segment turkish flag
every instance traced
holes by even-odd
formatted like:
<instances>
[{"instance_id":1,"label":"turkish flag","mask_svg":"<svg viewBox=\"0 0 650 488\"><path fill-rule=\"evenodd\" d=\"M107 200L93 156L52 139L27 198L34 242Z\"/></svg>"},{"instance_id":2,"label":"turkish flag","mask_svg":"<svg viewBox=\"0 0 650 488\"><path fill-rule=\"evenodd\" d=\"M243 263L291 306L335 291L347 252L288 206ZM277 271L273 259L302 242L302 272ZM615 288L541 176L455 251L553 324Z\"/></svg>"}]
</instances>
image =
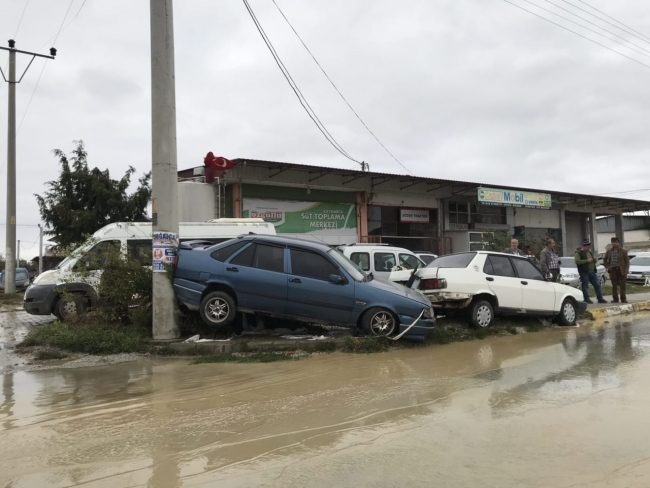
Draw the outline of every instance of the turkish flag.
<instances>
[{"instance_id":1,"label":"turkish flag","mask_svg":"<svg viewBox=\"0 0 650 488\"><path fill-rule=\"evenodd\" d=\"M211 152L209 152L204 159L204 165L207 167L218 171L229 170L235 167L236 165L235 163L223 157L217 157Z\"/></svg>"}]
</instances>

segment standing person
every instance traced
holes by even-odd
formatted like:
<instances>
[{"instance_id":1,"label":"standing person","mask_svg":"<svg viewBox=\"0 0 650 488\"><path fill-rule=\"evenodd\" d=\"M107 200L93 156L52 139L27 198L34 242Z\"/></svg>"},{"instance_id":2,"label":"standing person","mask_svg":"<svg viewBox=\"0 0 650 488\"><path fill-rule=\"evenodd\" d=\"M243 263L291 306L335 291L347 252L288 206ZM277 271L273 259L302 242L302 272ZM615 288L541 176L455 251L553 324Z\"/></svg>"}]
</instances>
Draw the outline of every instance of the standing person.
<instances>
[{"instance_id":1,"label":"standing person","mask_svg":"<svg viewBox=\"0 0 650 488\"><path fill-rule=\"evenodd\" d=\"M626 296L626 285L627 277L630 267L630 261L627 250L621 247L619 238L614 236L611 240L612 247L606 253L604 260L604 265L609 273L612 284L613 303L619 303L618 285L620 285L620 297L622 303L627 303Z\"/></svg>"},{"instance_id":2,"label":"standing person","mask_svg":"<svg viewBox=\"0 0 650 488\"><path fill-rule=\"evenodd\" d=\"M599 280L596 271L596 266L597 260L593 255L591 251L591 243L589 239L583 241L583 247L576 252L574 257L580 277L584 301L589 304L593 303L588 295L589 283L592 284L596 292L598 303L607 303L603 298Z\"/></svg>"},{"instance_id":3,"label":"standing person","mask_svg":"<svg viewBox=\"0 0 650 488\"><path fill-rule=\"evenodd\" d=\"M556 245L555 239L547 239L545 248L540 253L540 266L544 275L551 273L553 282L557 282L559 274L561 262L554 250Z\"/></svg>"},{"instance_id":4,"label":"standing person","mask_svg":"<svg viewBox=\"0 0 650 488\"><path fill-rule=\"evenodd\" d=\"M519 248L519 242L517 239L513 238L514 239L511 239L510 247L505 249L503 252L506 253L518 256L524 256L524 254Z\"/></svg>"}]
</instances>

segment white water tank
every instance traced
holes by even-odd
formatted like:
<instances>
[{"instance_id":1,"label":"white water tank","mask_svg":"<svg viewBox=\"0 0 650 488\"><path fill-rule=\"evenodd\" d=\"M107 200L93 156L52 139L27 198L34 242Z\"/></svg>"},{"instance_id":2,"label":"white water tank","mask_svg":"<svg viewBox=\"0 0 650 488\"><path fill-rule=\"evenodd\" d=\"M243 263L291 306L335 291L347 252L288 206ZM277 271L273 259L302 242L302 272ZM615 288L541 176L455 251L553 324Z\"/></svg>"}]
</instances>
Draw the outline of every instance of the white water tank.
<instances>
[{"instance_id":1,"label":"white water tank","mask_svg":"<svg viewBox=\"0 0 650 488\"><path fill-rule=\"evenodd\" d=\"M205 222L216 218L215 211L215 188L211 185L206 183L191 181L180 181L178 187L179 222Z\"/></svg>"}]
</instances>

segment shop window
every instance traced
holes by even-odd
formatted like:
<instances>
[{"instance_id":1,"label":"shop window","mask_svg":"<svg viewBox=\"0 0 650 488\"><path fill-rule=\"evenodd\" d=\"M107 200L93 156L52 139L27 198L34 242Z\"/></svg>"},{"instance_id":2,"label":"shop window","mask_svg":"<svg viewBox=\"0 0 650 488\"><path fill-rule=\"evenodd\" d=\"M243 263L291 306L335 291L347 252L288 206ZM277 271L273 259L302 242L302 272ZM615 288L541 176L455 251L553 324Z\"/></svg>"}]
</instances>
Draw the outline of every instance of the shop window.
<instances>
[{"instance_id":1,"label":"shop window","mask_svg":"<svg viewBox=\"0 0 650 488\"><path fill-rule=\"evenodd\" d=\"M461 224L469 224L468 209L468 203L449 202L449 219L450 223Z\"/></svg>"},{"instance_id":2,"label":"shop window","mask_svg":"<svg viewBox=\"0 0 650 488\"><path fill-rule=\"evenodd\" d=\"M480 251L485 249L487 237L488 237L488 233L474 232L469 232L469 251Z\"/></svg>"},{"instance_id":3,"label":"shop window","mask_svg":"<svg viewBox=\"0 0 650 488\"><path fill-rule=\"evenodd\" d=\"M437 233L436 221L437 215L437 209L429 209L429 223L409 223L400 221L400 207L390 207L368 206L368 234L392 237L436 237Z\"/></svg>"},{"instance_id":4,"label":"shop window","mask_svg":"<svg viewBox=\"0 0 650 488\"><path fill-rule=\"evenodd\" d=\"M369 253L361 252L356 252L351 254L350 259L352 261L364 271L370 271L370 262L369 264L370 258Z\"/></svg>"},{"instance_id":5,"label":"shop window","mask_svg":"<svg viewBox=\"0 0 650 488\"><path fill-rule=\"evenodd\" d=\"M506 207L492 206L487 205L471 204L471 213L470 222L484 224L507 224Z\"/></svg>"}]
</instances>

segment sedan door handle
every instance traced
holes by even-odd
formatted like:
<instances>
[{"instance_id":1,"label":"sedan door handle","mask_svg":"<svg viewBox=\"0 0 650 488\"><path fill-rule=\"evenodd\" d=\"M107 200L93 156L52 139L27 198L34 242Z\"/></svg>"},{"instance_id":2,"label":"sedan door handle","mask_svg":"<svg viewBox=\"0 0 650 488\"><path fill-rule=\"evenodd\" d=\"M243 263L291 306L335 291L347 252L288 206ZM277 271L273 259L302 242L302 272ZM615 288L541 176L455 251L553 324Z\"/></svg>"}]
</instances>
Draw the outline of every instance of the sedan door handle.
<instances>
[{"instance_id":1,"label":"sedan door handle","mask_svg":"<svg viewBox=\"0 0 650 488\"><path fill-rule=\"evenodd\" d=\"M296 283L302 283L300 279L298 278L291 278L290 277L289 282Z\"/></svg>"},{"instance_id":2,"label":"sedan door handle","mask_svg":"<svg viewBox=\"0 0 650 488\"><path fill-rule=\"evenodd\" d=\"M228 267L227 266L226 271L234 272L238 272L238 268L234 267Z\"/></svg>"},{"instance_id":3,"label":"sedan door handle","mask_svg":"<svg viewBox=\"0 0 650 488\"><path fill-rule=\"evenodd\" d=\"M494 281L494 278L490 277L486 277L486 280L492 282Z\"/></svg>"},{"instance_id":4,"label":"sedan door handle","mask_svg":"<svg viewBox=\"0 0 650 488\"><path fill-rule=\"evenodd\" d=\"M526 281L521 281L521 284L524 285L528 285L528 282Z\"/></svg>"}]
</instances>

